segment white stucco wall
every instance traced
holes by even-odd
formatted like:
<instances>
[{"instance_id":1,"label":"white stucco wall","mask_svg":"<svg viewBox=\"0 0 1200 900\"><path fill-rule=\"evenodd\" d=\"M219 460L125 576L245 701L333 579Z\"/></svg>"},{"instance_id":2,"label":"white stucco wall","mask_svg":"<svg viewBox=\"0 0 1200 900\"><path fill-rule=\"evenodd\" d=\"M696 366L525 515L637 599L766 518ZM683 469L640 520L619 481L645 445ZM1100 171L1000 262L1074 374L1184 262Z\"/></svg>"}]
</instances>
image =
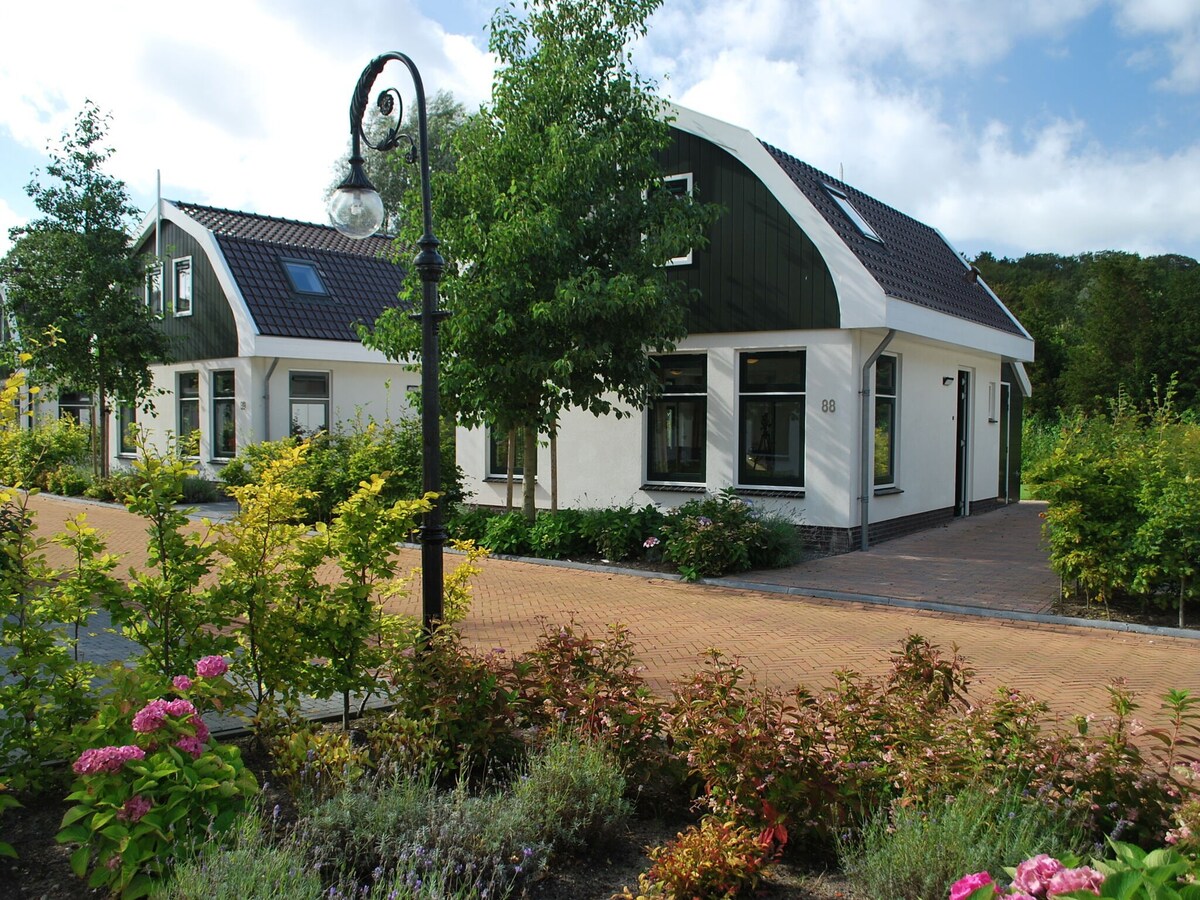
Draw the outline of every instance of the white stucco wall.
<instances>
[{"instance_id":1,"label":"white stucco wall","mask_svg":"<svg viewBox=\"0 0 1200 900\"><path fill-rule=\"evenodd\" d=\"M737 358L742 351L804 348L807 352L805 431L805 486L803 498L758 498L755 502L808 524L842 528L857 526L860 517L861 415L860 408L861 365L887 332L873 328L867 331L833 330L691 336L679 346L679 352L705 352L708 362L706 489L713 493L736 483L737 423ZM988 384L999 385L1000 357L898 334L886 350L900 357L896 485L902 493L870 498L869 513L872 523L953 506L955 494L955 448L958 371L971 372L970 499L986 500L996 496L1000 426L988 422ZM642 411L620 420L572 411L562 419L558 444L560 507L594 507L654 503L667 508L685 502L696 494L644 489L648 415ZM483 429L458 430L458 462L466 474L466 488L475 503L504 505L504 480L486 480L487 436ZM537 501L540 508L549 507L550 463L548 446L539 449Z\"/></svg>"}]
</instances>

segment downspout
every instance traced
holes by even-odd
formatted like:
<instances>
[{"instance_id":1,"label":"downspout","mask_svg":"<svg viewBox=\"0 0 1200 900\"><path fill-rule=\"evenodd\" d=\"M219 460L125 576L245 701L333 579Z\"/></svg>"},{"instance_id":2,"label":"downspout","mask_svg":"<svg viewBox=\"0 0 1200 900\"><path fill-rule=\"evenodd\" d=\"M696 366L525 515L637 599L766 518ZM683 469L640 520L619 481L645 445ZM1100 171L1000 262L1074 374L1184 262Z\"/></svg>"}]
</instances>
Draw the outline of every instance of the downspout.
<instances>
[{"instance_id":1,"label":"downspout","mask_svg":"<svg viewBox=\"0 0 1200 900\"><path fill-rule=\"evenodd\" d=\"M270 441L270 389L269 385L270 379L278 364L280 358L276 357L273 360L266 374L264 381L264 388L262 397L264 404L264 441Z\"/></svg>"},{"instance_id":2,"label":"downspout","mask_svg":"<svg viewBox=\"0 0 1200 900\"><path fill-rule=\"evenodd\" d=\"M890 343L896 334L896 329L889 329L887 334L864 363L862 368L861 409L861 449L860 520L861 530L860 549L866 551L869 547L869 507L871 491L871 477L873 470L871 451L871 405L870 400L872 391L871 370L880 356Z\"/></svg>"}]
</instances>

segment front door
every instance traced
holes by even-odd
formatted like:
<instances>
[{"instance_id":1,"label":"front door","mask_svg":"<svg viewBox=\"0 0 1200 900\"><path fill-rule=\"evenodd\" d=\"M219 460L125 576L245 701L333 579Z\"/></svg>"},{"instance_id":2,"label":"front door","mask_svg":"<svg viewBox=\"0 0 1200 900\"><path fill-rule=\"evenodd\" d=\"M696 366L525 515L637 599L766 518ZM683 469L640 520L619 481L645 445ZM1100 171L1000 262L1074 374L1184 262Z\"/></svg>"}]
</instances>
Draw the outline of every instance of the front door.
<instances>
[{"instance_id":1,"label":"front door","mask_svg":"<svg viewBox=\"0 0 1200 900\"><path fill-rule=\"evenodd\" d=\"M956 425L955 489L954 516L965 516L969 514L969 450L970 372L961 369L958 373L958 387Z\"/></svg>"}]
</instances>

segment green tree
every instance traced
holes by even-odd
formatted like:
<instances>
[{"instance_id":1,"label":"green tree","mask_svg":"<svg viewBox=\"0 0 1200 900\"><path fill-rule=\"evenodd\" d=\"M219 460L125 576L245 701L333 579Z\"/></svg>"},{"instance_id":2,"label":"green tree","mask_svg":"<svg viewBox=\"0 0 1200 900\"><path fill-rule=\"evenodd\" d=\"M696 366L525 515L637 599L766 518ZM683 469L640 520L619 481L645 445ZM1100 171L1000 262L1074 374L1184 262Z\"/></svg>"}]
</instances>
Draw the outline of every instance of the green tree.
<instances>
[{"instance_id":1,"label":"green tree","mask_svg":"<svg viewBox=\"0 0 1200 900\"><path fill-rule=\"evenodd\" d=\"M561 411L572 408L621 416L648 403L657 384L650 353L670 350L685 333L683 286L668 279L663 264L699 244L716 210L661 189L659 155L671 141L664 105L632 66L628 46L646 33L646 20L662 0L531 0L520 7L508 2L492 16L489 46L499 63L490 101L455 132L456 170L434 178L437 224L449 263L444 288L454 315L443 324L445 393L463 425L491 427L497 435L524 428L524 510L532 519L538 436L554 433ZM368 342L393 355L416 352L417 332L399 312L382 316Z\"/></svg>"},{"instance_id":2,"label":"green tree","mask_svg":"<svg viewBox=\"0 0 1200 900\"><path fill-rule=\"evenodd\" d=\"M167 357L167 339L155 326L141 296L147 265L135 252L128 227L139 212L131 204L124 183L101 170L114 151L103 146L110 118L89 101L76 118L73 131L63 134L61 150L50 152L49 185L33 179L26 188L42 216L9 232L14 244L0 264L0 280L7 282L7 300L26 348L39 345L33 363L36 375L61 387L90 392L98 411L99 443L93 449L97 473L108 475L109 396L115 395L130 401L144 400L153 389L149 365Z\"/></svg>"}]
</instances>

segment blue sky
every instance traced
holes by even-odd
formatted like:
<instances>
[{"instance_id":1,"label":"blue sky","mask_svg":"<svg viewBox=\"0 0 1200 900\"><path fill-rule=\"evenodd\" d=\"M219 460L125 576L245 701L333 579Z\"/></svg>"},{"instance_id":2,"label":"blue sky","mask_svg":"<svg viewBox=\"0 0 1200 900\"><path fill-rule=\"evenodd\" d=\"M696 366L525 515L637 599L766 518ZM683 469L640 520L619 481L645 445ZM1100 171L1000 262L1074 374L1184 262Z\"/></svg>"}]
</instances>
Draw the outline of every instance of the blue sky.
<instances>
[{"instance_id":1,"label":"blue sky","mask_svg":"<svg viewBox=\"0 0 1200 900\"><path fill-rule=\"evenodd\" d=\"M634 53L639 66L671 100L734 123L938 228L962 251L1011 255L1047 251L1069 254L1109 249L1200 256L1200 0L665 0ZM349 95L364 64L382 50L403 50L416 60L429 92L447 88L471 107L487 100L493 67L484 30L494 4L472 0L218 0L201 5L58 0L49 19L39 4L9 3L0 8L0 254L8 247L7 230L35 214L23 188L88 97L112 115L110 171L126 181L136 205L151 207L159 169L166 197L313 221L323 221L323 196L347 137ZM407 96L410 90L398 71L394 80Z\"/></svg>"}]
</instances>

